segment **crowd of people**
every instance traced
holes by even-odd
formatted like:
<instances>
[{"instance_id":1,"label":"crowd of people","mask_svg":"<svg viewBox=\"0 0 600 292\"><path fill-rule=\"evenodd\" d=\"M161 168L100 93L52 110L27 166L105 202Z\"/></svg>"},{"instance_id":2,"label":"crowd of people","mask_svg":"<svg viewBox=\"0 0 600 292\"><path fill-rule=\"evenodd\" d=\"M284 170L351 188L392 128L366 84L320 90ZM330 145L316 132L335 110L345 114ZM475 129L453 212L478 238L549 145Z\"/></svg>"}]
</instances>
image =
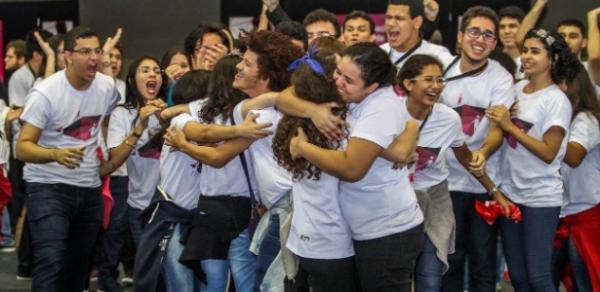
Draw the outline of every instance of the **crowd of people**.
<instances>
[{"instance_id":1,"label":"crowd of people","mask_svg":"<svg viewBox=\"0 0 600 292\"><path fill-rule=\"evenodd\" d=\"M203 23L190 32L180 48L169 49L160 60L152 56L137 56L123 75L120 37L133 37L119 29L103 42L92 29L81 26L56 36L38 28L6 46L7 99L0 112L0 209L2 221L1 251L14 251L18 240L18 280L31 280L32 291L85 291L96 276L100 291L335 291L495 291L505 262L514 291L557 291L561 282L570 291L600 291L600 6L587 13L587 27L578 19L565 19L552 29L535 27L548 1L537 0L527 13L515 5L496 10L474 5L464 13L456 36L455 55L440 43L438 2L431 0L389 0L385 14L386 43L376 44L374 20L364 11L351 11L340 25L337 16L321 8L310 12L301 23L291 20L276 0L264 0L257 30L234 37L222 23Z\"/></svg>"}]
</instances>

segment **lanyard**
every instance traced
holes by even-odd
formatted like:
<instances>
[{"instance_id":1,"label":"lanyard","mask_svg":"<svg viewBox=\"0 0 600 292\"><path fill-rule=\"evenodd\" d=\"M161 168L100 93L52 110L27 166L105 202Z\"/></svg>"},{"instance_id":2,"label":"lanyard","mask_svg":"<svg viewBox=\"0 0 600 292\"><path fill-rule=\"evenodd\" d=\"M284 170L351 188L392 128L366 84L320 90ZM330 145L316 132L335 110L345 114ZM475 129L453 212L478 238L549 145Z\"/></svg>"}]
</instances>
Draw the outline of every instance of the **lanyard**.
<instances>
[{"instance_id":1,"label":"lanyard","mask_svg":"<svg viewBox=\"0 0 600 292\"><path fill-rule=\"evenodd\" d=\"M486 61L486 63L478 68L468 71L459 75L444 79L447 83L448 82L456 80L475 75L483 71L487 66L489 62ZM449 70L459 61L460 57L461 56L457 56L449 65L444 71L444 75L446 75Z\"/></svg>"},{"instance_id":2,"label":"lanyard","mask_svg":"<svg viewBox=\"0 0 600 292\"><path fill-rule=\"evenodd\" d=\"M422 44L422 40L421 39L418 43L409 50L402 56L397 60L394 63L395 67L397 65L406 59L411 56L411 54L415 52L421 45ZM393 49L391 47L390 50L388 52L388 56L392 56L391 55Z\"/></svg>"}]
</instances>

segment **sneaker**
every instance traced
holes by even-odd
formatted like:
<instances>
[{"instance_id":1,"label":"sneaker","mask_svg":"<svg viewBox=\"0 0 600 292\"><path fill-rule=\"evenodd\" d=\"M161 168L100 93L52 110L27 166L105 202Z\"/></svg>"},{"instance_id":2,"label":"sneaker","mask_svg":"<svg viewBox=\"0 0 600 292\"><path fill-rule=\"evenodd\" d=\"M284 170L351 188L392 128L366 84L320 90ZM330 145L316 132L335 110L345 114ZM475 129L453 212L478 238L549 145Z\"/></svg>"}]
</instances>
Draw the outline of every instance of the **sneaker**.
<instances>
[{"instance_id":1,"label":"sneaker","mask_svg":"<svg viewBox=\"0 0 600 292\"><path fill-rule=\"evenodd\" d=\"M0 243L0 252L5 253L11 253L16 251L16 245L15 241L11 239L7 242L4 242Z\"/></svg>"},{"instance_id":2,"label":"sneaker","mask_svg":"<svg viewBox=\"0 0 600 292\"><path fill-rule=\"evenodd\" d=\"M16 279L20 281L28 281L32 280L32 277L31 273L19 272L18 272L16 276Z\"/></svg>"},{"instance_id":3,"label":"sneaker","mask_svg":"<svg viewBox=\"0 0 600 292\"><path fill-rule=\"evenodd\" d=\"M131 287L133 284L133 278L129 275L124 275L121 280L121 284L125 287Z\"/></svg>"}]
</instances>

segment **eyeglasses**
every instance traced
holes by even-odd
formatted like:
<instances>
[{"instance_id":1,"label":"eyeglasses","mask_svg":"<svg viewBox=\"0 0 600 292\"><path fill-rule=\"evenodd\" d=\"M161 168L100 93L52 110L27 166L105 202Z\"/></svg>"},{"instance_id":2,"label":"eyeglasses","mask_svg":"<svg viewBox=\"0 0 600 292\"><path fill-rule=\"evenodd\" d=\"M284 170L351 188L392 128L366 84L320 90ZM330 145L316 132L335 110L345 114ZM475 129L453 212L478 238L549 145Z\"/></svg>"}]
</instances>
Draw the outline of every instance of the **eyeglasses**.
<instances>
[{"instance_id":1,"label":"eyeglasses","mask_svg":"<svg viewBox=\"0 0 600 292\"><path fill-rule=\"evenodd\" d=\"M423 81L427 83L428 85L432 85L435 83L437 83L442 86L442 87L446 85L447 81L442 77L424 76L422 77L417 77L409 80L414 81Z\"/></svg>"},{"instance_id":2,"label":"eyeglasses","mask_svg":"<svg viewBox=\"0 0 600 292\"><path fill-rule=\"evenodd\" d=\"M317 37L329 37L334 35L329 32L325 31L321 31L314 33L315 32L311 32L307 33L307 36L309 39Z\"/></svg>"},{"instance_id":3,"label":"eyeglasses","mask_svg":"<svg viewBox=\"0 0 600 292\"><path fill-rule=\"evenodd\" d=\"M483 41L493 41L496 39L496 35L492 32L488 31L483 31L478 28L470 28L466 30L467 35L471 38L476 39L483 35Z\"/></svg>"},{"instance_id":4,"label":"eyeglasses","mask_svg":"<svg viewBox=\"0 0 600 292\"><path fill-rule=\"evenodd\" d=\"M103 54L103 50L100 48L98 47L93 49L91 48L87 48L75 49L71 50L71 52L78 53L83 55L86 56L86 57L91 55L93 51L96 55L101 55Z\"/></svg>"}]
</instances>

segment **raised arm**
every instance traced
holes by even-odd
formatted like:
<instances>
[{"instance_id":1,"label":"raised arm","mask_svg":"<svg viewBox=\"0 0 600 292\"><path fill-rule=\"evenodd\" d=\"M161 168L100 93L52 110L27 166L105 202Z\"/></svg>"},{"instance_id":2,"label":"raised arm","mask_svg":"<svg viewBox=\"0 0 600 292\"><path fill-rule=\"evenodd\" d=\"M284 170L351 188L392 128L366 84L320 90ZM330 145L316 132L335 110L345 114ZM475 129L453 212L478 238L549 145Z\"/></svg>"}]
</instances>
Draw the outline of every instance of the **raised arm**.
<instances>
[{"instance_id":1,"label":"raised arm","mask_svg":"<svg viewBox=\"0 0 600 292\"><path fill-rule=\"evenodd\" d=\"M598 7L588 12L588 43L587 47L588 55L588 69L592 78L594 83L598 86L600 86L600 30L598 25L600 13L600 7Z\"/></svg>"},{"instance_id":2,"label":"raised arm","mask_svg":"<svg viewBox=\"0 0 600 292\"><path fill-rule=\"evenodd\" d=\"M47 42L43 40L38 31L36 31L35 33L34 31L34 36L40 47L43 51L43 52L46 56L46 66L44 72L44 78L46 78L53 74L55 72L56 66L55 64L56 62L55 52L54 51Z\"/></svg>"},{"instance_id":3,"label":"raised arm","mask_svg":"<svg viewBox=\"0 0 600 292\"><path fill-rule=\"evenodd\" d=\"M101 72L116 79L115 73L112 70L110 62L110 53L111 49L115 47L118 43L121 37L122 33L122 28L118 28L116 32L112 37L108 37L104 44L102 48L103 53L102 54L99 67Z\"/></svg>"},{"instance_id":4,"label":"raised arm","mask_svg":"<svg viewBox=\"0 0 600 292\"><path fill-rule=\"evenodd\" d=\"M531 9L523 19L515 37L515 41L520 48L523 44L526 33L530 30L534 28L540 17L548 1L549 0L537 0Z\"/></svg>"}]
</instances>

